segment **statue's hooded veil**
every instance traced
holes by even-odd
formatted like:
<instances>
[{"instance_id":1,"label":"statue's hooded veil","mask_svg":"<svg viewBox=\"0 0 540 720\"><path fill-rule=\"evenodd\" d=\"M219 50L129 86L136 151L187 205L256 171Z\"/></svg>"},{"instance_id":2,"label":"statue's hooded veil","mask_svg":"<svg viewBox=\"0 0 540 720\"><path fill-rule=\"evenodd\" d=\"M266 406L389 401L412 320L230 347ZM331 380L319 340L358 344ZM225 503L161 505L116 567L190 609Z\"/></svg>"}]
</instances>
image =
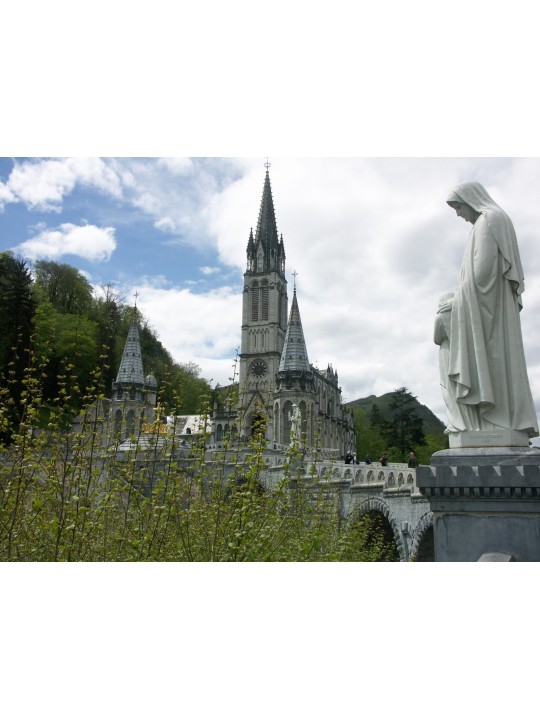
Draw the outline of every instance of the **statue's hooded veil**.
<instances>
[{"instance_id":1,"label":"statue's hooded veil","mask_svg":"<svg viewBox=\"0 0 540 720\"><path fill-rule=\"evenodd\" d=\"M464 203L472 207L475 211L484 215L489 229L493 235L501 253L506 262L503 274L506 279L510 281L517 296L520 309L523 305L521 296L524 291L524 276L518 248L516 234L511 220L505 212L491 197L481 183L473 181L458 184L450 194L446 201L449 205L454 202Z\"/></svg>"}]
</instances>

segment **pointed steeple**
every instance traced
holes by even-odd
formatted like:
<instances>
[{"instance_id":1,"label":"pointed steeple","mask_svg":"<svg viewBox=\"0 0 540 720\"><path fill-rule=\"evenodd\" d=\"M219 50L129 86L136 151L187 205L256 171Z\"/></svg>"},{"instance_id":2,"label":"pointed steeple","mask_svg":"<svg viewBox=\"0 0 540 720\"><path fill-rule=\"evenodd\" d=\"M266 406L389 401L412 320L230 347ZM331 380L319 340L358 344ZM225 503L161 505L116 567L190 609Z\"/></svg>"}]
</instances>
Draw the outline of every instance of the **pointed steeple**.
<instances>
[{"instance_id":1,"label":"pointed steeple","mask_svg":"<svg viewBox=\"0 0 540 720\"><path fill-rule=\"evenodd\" d=\"M264 183L263 192L257 225L255 239L256 244L261 240L266 250L272 247L277 248L279 242L278 237L276 220L268 169L267 169Z\"/></svg>"},{"instance_id":2,"label":"pointed steeple","mask_svg":"<svg viewBox=\"0 0 540 720\"><path fill-rule=\"evenodd\" d=\"M283 237L278 237L277 225L268 169L270 165L266 162L266 171L260 208L255 234L251 231L247 249L247 272L258 272L277 271L284 276L285 270L285 255Z\"/></svg>"},{"instance_id":3,"label":"pointed steeple","mask_svg":"<svg viewBox=\"0 0 540 720\"><path fill-rule=\"evenodd\" d=\"M278 373L286 372L299 373L311 373L299 310L296 293L296 288L294 288L293 296L287 329L284 342Z\"/></svg>"},{"instance_id":4,"label":"pointed steeple","mask_svg":"<svg viewBox=\"0 0 540 720\"><path fill-rule=\"evenodd\" d=\"M143 387L145 382L142 359L138 326L136 312L134 308L129 330L120 365L116 380L116 385L126 387Z\"/></svg>"}]
</instances>

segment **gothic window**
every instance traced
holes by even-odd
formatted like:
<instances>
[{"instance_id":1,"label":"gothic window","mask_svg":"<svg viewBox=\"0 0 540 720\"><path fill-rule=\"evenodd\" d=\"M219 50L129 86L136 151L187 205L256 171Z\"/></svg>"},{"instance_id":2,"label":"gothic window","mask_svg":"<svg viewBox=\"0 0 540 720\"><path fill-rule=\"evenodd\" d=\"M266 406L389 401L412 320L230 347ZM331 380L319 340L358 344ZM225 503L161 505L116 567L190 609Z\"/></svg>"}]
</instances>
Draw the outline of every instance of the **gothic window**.
<instances>
[{"instance_id":1,"label":"gothic window","mask_svg":"<svg viewBox=\"0 0 540 720\"><path fill-rule=\"evenodd\" d=\"M221 441L223 437L223 429L221 424L218 424L217 426L216 437L216 441Z\"/></svg>"},{"instance_id":2,"label":"gothic window","mask_svg":"<svg viewBox=\"0 0 540 720\"><path fill-rule=\"evenodd\" d=\"M300 401L299 407L301 414L301 434L303 441L308 443L312 440L308 436L308 430L306 404L304 401Z\"/></svg>"},{"instance_id":3,"label":"gothic window","mask_svg":"<svg viewBox=\"0 0 540 720\"><path fill-rule=\"evenodd\" d=\"M259 286L258 282L254 282L252 286L251 293L251 321L259 321Z\"/></svg>"},{"instance_id":4,"label":"gothic window","mask_svg":"<svg viewBox=\"0 0 540 720\"><path fill-rule=\"evenodd\" d=\"M261 320L266 321L268 320L269 304L269 291L268 282L264 281L262 285L261 292Z\"/></svg>"}]
</instances>

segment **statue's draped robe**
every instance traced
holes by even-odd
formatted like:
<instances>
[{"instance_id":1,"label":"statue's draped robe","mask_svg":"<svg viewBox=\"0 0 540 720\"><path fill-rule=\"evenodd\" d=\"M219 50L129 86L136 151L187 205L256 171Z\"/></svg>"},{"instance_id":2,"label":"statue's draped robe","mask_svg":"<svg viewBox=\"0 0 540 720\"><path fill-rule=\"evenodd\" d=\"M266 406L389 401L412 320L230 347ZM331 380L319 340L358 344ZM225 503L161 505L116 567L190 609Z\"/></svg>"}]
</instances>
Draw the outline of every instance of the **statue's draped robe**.
<instances>
[{"instance_id":1,"label":"statue's draped robe","mask_svg":"<svg viewBox=\"0 0 540 720\"><path fill-rule=\"evenodd\" d=\"M491 198L479 183L464 183L457 187L448 200L466 203L481 213L471 230L461 269L460 282L453 299L451 315L448 371L449 389L459 406L463 406L462 418L463 430L488 430L496 426L509 429L526 431L531 436L538 435L538 425L527 374L520 323L521 295L524 289L523 273L514 229L509 217Z\"/></svg>"}]
</instances>

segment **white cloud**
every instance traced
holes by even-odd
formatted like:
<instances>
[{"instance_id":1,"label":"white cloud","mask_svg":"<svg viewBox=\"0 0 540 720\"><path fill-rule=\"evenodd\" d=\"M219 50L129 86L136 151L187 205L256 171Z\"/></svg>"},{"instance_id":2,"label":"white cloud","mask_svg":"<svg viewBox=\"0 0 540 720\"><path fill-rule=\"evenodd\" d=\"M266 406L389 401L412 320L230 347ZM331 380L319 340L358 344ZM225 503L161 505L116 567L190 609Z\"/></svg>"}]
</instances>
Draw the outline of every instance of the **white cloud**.
<instances>
[{"instance_id":1,"label":"white cloud","mask_svg":"<svg viewBox=\"0 0 540 720\"><path fill-rule=\"evenodd\" d=\"M182 176L191 174L193 171L193 161L189 158L182 158L168 157L166 158L159 158L157 162L158 166L165 168L173 175L180 175Z\"/></svg>"},{"instance_id":2,"label":"white cloud","mask_svg":"<svg viewBox=\"0 0 540 720\"><path fill-rule=\"evenodd\" d=\"M43 230L35 236L12 249L28 259L34 261L41 258L46 258L55 260L66 254L76 255L91 261L100 262L109 260L112 253L116 249L115 230L112 226L102 228L91 225L77 226L70 223L63 223L57 229Z\"/></svg>"},{"instance_id":3,"label":"white cloud","mask_svg":"<svg viewBox=\"0 0 540 720\"><path fill-rule=\"evenodd\" d=\"M10 195L4 201L25 203L28 207L46 211L58 211L65 195L72 192L77 183L91 187L116 197L121 197L121 186L119 176L100 158L64 158L22 162L16 163L5 185Z\"/></svg>"},{"instance_id":4,"label":"white cloud","mask_svg":"<svg viewBox=\"0 0 540 720\"><path fill-rule=\"evenodd\" d=\"M204 266L199 268L201 273L204 275L212 275L220 272L220 268L218 267L217 267Z\"/></svg>"},{"instance_id":5,"label":"white cloud","mask_svg":"<svg viewBox=\"0 0 540 720\"><path fill-rule=\"evenodd\" d=\"M137 288L139 295L137 304L156 332L160 340L176 361L184 363L194 362L202 368L201 376L223 385L229 382L228 378L232 375L233 348L239 345L241 318L241 309L236 292L227 287L205 293L195 294L188 289L176 290L167 290L148 284L124 289L126 296L131 297Z\"/></svg>"}]
</instances>

